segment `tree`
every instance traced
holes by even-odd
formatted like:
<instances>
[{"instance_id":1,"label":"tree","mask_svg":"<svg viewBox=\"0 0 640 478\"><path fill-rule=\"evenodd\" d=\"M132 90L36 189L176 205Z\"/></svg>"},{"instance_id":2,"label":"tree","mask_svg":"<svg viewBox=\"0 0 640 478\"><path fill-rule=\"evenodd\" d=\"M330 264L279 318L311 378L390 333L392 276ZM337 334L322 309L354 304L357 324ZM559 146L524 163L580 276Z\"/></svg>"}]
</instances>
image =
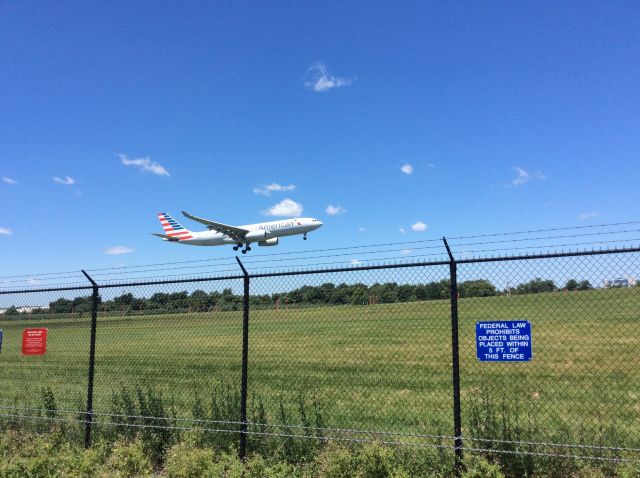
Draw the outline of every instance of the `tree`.
<instances>
[{"instance_id":1,"label":"tree","mask_svg":"<svg viewBox=\"0 0 640 478\"><path fill-rule=\"evenodd\" d=\"M205 291L201 290L195 290L188 299L188 305L189 309L193 312L202 312L208 310L210 297Z\"/></svg>"},{"instance_id":2,"label":"tree","mask_svg":"<svg viewBox=\"0 0 640 478\"><path fill-rule=\"evenodd\" d=\"M335 290L335 285L332 283L325 283L320 286L321 291L322 289L322 294L326 301L325 303L332 304L336 303L335 302L335 296L334 298Z\"/></svg>"},{"instance_id":3,"label":"tree","mask_svg":"<svg viewBox=\"0 0 640 478\"><path fill-rule=\"evenodd\" d=\"M578 283L575 279L571 279L569 280L568 280L564 288L569 291L573 291L577 289L579 284Z\"/></svg>"},{"instance_id":4,"label":"tree","mask_svg":"<svg viewBox=\"0 0 640 478\"><path fill-rule=\"evenodd\" d=\"M526 283L520 284L516 287L515 294L531 294L538 293L553 292L557 288L552 280L544 280L540 278L536 278Z\"/></svg>"},{"instance_id":5,"label":"tree","mask_svg":"<svg viewBox=\"0 0 640 478\"><path fill-rule=\"evenodd\" d=\"M73 302L63 298L62 298L50 303L49 308L51 312L56 313L70 313L72 310Z\"/></svg>"},{"instance_id":6,"label":"tree","mask_svg":"<svg viewBox=\"0 0 640 478\"><path fill-rule=\"evenodd\" d=\"M374 295L377 295L380 303L394 303L398 301L397 288L397 283L393 282L394 283L385 283L380 286L381 288L380 293Z\"/></svg>"},{"instance_id":7,"label":"tree","mask_svg":"<svg viewBox=\"0 0 640 478\"><path fill-rule=\"evenodd\" d=\"M90 312L92 308L92 296L85 296L81 297L77 297L73 299L71 309L72 312L80 313L85 312ZM101 298L102 297L98 296L98 304L102 303L101 302Z\"/></svg>"},{"instance_id":8,"label":"tree","mask_svg":"<svg viewBox=\"0 0 640 478\"><path fill-rule=\"evenodd\" d=\"M333 297L335 302L334 303L339 305L344 304L349 304L351 301L351 297L350 290L348 284L342 283L335 288Z\"/></svg>"},{"instance_id":9,"label":"tree","mask_svg":"<svg viewBox=\"0 0 640 478\"><path fill-rule=\"evenodd\" d=\"M351 292L351 304L356 305L368 304L368 289L365 285L361 284L356 284L353 288Z\"/></svg>"},{"instance_id":10,"label":"tree","mask_svg":"<svg viewBox=\"0 0 640 478\"><path fill-rule=\"evenodd\" d=\"M433 282L425 284L426 290L426 300L437 300L446 299L450 297L450 282L448 279L444 279L438 282Z\"/></svg>"},{"instance_id":11,"label":"tree","mask_svg":"<svg viewBox=\"0 0 640 478\"><path fill-rule=\"evenodd\" d=\"M589 281L588 280L584 280L580 282L577 287L577 290L588 290L592 288L592 287Z\"/></svg>"},{"instance_id":12,"label":"tree","mask_svg":"<svg viewBox=\"0 0 640 478\"><path fill-rule=\"evenodd\" d=\"M133 293L126 293L122 295L114 298L112 302L116 310L120 310L124 309L125 311L129 309L134 300Z\"/></svg>"},{"instance_id":13,"label":"tree","mask_svg":"<svg viewBox=\"0 0 640 478\"><path fill-rule=\"evenodd\" d=\"M239 310L241 307L242 297L234 295L231 288L225 288L223 290L217 305L218 305L219 309L225 311L235 310Z\"/></svg>"},{"instance_id":14,"label":"tree","mask_svg":"<svg viewBox=\"0 0 640 478\"><path fill-rule=\"evenodd\" d=\"M479 280L475 280L467 281L463 282L459 285L460 297L482 297L493 296L497 294L497 291L494 285L487 280L481 279Z\"/></svg>"},{"instance_id":15,"label":"tree","mask_svg":"<svg viewBox=\"0 0 640 478\"><path fill-rule=\"evenodd\" d=\"M8 317L15 316L19 315L19 312L15 306L11 306L5 311L4 315Z\"/></svg>"}]
</instances>

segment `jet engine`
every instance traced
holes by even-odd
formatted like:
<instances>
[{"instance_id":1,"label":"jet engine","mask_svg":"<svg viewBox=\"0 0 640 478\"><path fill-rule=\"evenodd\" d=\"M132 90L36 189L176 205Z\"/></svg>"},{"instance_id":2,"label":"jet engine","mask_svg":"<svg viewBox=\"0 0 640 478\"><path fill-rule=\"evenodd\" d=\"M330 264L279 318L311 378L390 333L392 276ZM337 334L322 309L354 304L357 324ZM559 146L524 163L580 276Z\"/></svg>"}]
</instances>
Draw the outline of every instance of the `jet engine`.
<instances>
[{"instance_id":1,"label":"jet engine","mask_svg":"<svg viewBox=\"0 0 640 478\"><path fill-rule=\"evenodd\" d=\"M266 239L267 235L267 231L262 230L255 230L257 231L252 231L246 234L245 239L248 242L253 242L261 240Z\"/></svg>"},{"instance_id":2,"label":"jet engine","mask_svg":"<svg viewBox=\"0 0 640 478\"><path fill-rule=\"evenodd\" d=\"M280 238L273 238L263 241L259 241L258 244L260 246L274 246L278 245L279 239Z\"/></svg>"}]
</instances>

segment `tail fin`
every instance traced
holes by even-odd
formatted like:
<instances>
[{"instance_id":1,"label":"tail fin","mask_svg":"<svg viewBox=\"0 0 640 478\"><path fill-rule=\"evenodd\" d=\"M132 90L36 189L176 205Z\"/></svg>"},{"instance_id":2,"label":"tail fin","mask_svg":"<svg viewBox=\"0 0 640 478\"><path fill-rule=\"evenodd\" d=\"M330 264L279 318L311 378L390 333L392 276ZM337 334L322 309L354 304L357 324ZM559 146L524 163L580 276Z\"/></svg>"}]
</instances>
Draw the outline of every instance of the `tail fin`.
<instances>
[{"instance_id":1,"label":"tail fin","mask_svg":"<svg viewBox=\"0 0 640 478\"><path fill-rule=\"evenodd\" d=\"M165 213L158 213L158 218L160 221L167 236L180 240L193 238L192 232L185 228L172 218L169 214Z\"/></svg>"}]
</instances>

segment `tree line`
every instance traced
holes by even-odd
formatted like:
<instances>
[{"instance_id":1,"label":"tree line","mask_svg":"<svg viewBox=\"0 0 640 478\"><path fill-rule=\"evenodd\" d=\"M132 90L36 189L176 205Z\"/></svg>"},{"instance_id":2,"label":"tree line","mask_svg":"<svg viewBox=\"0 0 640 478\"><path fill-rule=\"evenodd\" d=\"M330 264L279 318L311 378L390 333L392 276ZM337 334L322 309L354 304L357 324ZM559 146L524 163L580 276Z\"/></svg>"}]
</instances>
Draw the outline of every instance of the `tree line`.
<instances>
[{"instance_id":1,"label":"tree line","mask_svg":"<svg viewBox=\"0 0 640 478\"><path fill-rule=\"evenodd\" d=\"M422 284L399 284L394 282L367 284L325 283L318 286L306 285L290 291L270 294L252 294L249 299L251 308L282 308L327 305L357 305L380 304L449 299L451 292L449 279ZM109 300L104 300L99 296L98 308L100 312L110 312L124 314L162 311L163 313L221 311L241 310L243 298L241 294L235 294L229 287L221 291L206 292L202 290L167 293L158 292L149 297L136 297L131 293L126 293ZM490 281L483 279L465 281L458 284L459 298L484 297L512 294L531 294L553 292L559 289L553 281L536 278L524 283L500 291ZM91 295L72 299L60 298L49 303L48 307L36 308L26 312L21 312L14 306L6 310L4 316L14 316L20 314L82 314L91 312ZM562 290L587 290L592 288L589 281L570 279Z\"/></svg>"}]
</instances>

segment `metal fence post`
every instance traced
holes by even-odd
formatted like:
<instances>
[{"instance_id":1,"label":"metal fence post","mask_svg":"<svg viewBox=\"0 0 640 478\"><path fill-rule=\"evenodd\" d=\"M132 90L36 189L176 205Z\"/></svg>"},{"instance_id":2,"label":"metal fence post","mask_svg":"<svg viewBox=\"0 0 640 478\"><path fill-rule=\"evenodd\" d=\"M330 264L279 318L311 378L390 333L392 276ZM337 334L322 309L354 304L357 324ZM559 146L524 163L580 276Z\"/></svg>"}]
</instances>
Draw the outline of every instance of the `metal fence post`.
<instances>
[{"instance_id":1,"label":"metal fence post","mask_svg":"<svg viewBox=\"0 0 640 478\"><path fill-rule=\"evenodd\" d=\"M457 272L457 265L446 239L443 237L444 244L450 259L450 289L452 344L452 374L453 396L454 439L455 465L455 472L456 476L460 476L463 470L463 445L461 423L460 382L459 357L458 322L458 295Z\"/></svg>"},{"instance_id":2,"label":"metal fence post","mask_svg":"<svg viewBox=\"0 0 640 478\"><path fill-rule=\"evenodd\" d=\"M90 337L89 366L88 373L87 398L87 408L85 416L85 437L84 442L85 448L90 448L92 441L93 404L94 373L95 363L96 325L97 327L97 312L99 296L99 288L97 283L83 270L81 271L92 284L91 332Z\"/></svg>"},{"instance_id":3,"label":"metal fence post","mask_svg":"<svg viewBox=\"0 0 640 478\"><path fill-rule=\"evenodd\" d=\"M244 266L238 257L235 257L244 274L243 289L243 325L242 348L241 396L240 411L240 434L238 455L240 460L244 462L246 455L246 442L248 426L247 425L247 405L248 359L249 317L249 306L250 278Z\"/></svg>"}]
</instances>

